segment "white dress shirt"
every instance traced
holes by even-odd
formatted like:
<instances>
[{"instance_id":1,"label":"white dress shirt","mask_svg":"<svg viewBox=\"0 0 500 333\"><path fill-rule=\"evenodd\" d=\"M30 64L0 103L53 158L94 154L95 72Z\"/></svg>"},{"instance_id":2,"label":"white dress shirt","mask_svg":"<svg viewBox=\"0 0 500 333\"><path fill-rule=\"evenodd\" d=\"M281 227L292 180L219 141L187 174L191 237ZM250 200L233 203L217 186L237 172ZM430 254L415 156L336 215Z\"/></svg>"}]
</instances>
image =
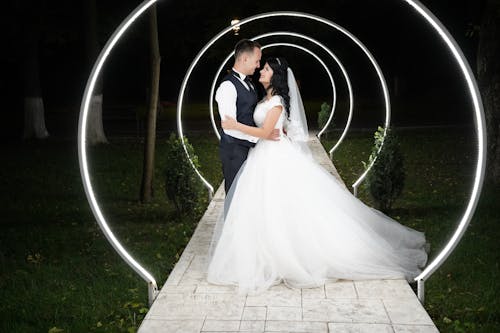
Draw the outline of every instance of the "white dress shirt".
<instances>
[{"instance_id":1,"label":"white dress shirt","mask_svg":"<svg viewBox=\"0 0 500 333\"><path fill-rule=\"evenodd\" d=\"M226 114L227 115L235 119L236 119L237 110L236 105L237 95L237 91L233 83L227 80L221 83L216 92L215 100L217 101L219 114L223 121ZM233 137L240 139L249 141L255 143L257 142L259 138L244 133L238 130L232 129L223 129L224 133ZM249 90L254 88L249 87L245 81L246 75L240 73L233 68L233 71L239 74L237 78L241 81L245 88Z\"/></svg>"}]
</instances>

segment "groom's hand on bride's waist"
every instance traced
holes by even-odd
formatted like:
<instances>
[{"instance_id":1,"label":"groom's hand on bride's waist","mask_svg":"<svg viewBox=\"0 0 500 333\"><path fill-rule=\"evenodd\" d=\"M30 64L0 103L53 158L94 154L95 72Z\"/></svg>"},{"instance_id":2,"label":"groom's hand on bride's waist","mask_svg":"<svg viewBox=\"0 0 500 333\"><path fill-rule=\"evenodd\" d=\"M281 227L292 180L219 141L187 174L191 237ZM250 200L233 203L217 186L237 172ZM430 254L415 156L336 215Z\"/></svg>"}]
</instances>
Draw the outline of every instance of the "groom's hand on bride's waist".
<instances>
[{"instance_id":1,"label":"groom's hand on bride's waist","mask_svg":"<svg viewBox=\"0 0 500 333\"><path fill-rule=\"evenodd\" d=\"M278 129L274 129L270 134L268 138L267 138L268 140L279 141L280 139L280 130Z\"/></svg>"}]
</instances>

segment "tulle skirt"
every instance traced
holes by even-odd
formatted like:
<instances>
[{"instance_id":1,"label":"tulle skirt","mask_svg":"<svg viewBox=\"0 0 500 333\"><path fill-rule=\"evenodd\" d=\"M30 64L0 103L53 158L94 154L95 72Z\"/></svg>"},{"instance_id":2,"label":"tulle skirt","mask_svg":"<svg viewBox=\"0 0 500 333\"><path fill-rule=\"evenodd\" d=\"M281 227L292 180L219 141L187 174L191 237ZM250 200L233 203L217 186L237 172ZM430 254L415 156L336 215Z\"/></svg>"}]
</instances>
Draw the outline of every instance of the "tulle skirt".
<instances>
[{"instance_id":1,"label":"tulle skirt","mask_svg":"<svg viewBox=\"0 0 500 333\"><path fill-rule=\"evenodd\" d=\"M207 269L207 282L219 285L237 285L239 293L257 294L280 282L294 288L305 288L321 286L328 280L343 279L353 280L405 278L410 280L420 273L427 260L424 234L402 225L380 212L366 205L350 193L344 185L286 138L276 141L261 140L250 152L246 161L238 174L226 199L225 216L220 219L212 240Z\"/></svg>"}]
</instances>

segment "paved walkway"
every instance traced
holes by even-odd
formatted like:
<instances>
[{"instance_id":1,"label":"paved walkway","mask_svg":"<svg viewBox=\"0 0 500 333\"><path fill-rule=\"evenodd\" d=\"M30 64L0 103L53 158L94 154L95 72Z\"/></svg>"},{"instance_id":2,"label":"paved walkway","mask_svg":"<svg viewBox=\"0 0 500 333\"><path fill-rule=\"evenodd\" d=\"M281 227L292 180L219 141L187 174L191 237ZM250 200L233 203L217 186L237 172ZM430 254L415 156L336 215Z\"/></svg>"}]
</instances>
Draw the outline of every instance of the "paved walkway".
<instances>
[{"instance_id":1,"label":"paved walkway","mask_svg":"<svg viewBox=\"0 0 500 333\"><path fill-rule=\"evenodd\" d=\"M212 200L187 246L139 328L139 333L162 332L196 333L201 332L342 332L377 333L381 332L410 333L439 332L405 280L340 281L326 284L323 288L291 289L282 284L272 287L265 293L255 296L247 295L241 296L235 293L235 288L230 286L217 286L206 283L205 260L215 221L223 206L224 194L222 185ZM312 137L309 145L317 161L333 174L338 175L326 152L316 138Z\"/></svg>"}]
</instances>

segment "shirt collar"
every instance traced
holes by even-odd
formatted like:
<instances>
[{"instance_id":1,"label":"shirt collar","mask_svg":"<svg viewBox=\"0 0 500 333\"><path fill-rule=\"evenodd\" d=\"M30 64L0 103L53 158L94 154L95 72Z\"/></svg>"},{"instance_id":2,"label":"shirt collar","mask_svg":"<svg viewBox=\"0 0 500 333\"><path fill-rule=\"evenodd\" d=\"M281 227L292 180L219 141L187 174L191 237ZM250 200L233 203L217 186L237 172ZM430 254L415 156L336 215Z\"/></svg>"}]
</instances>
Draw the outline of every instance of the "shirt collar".
<instances>
[{"instance_id":1,"label":"shirt collar","mask_svg":"<svg viewBox=\"0 0 500 333\"><path fill-rule=\"evenodd\" d=\"M239 75L240 79L243 81L245 81L246 75L243 74L234 69L234 68L233 66L232 70Z\"/></svg>"}]
</instances>

